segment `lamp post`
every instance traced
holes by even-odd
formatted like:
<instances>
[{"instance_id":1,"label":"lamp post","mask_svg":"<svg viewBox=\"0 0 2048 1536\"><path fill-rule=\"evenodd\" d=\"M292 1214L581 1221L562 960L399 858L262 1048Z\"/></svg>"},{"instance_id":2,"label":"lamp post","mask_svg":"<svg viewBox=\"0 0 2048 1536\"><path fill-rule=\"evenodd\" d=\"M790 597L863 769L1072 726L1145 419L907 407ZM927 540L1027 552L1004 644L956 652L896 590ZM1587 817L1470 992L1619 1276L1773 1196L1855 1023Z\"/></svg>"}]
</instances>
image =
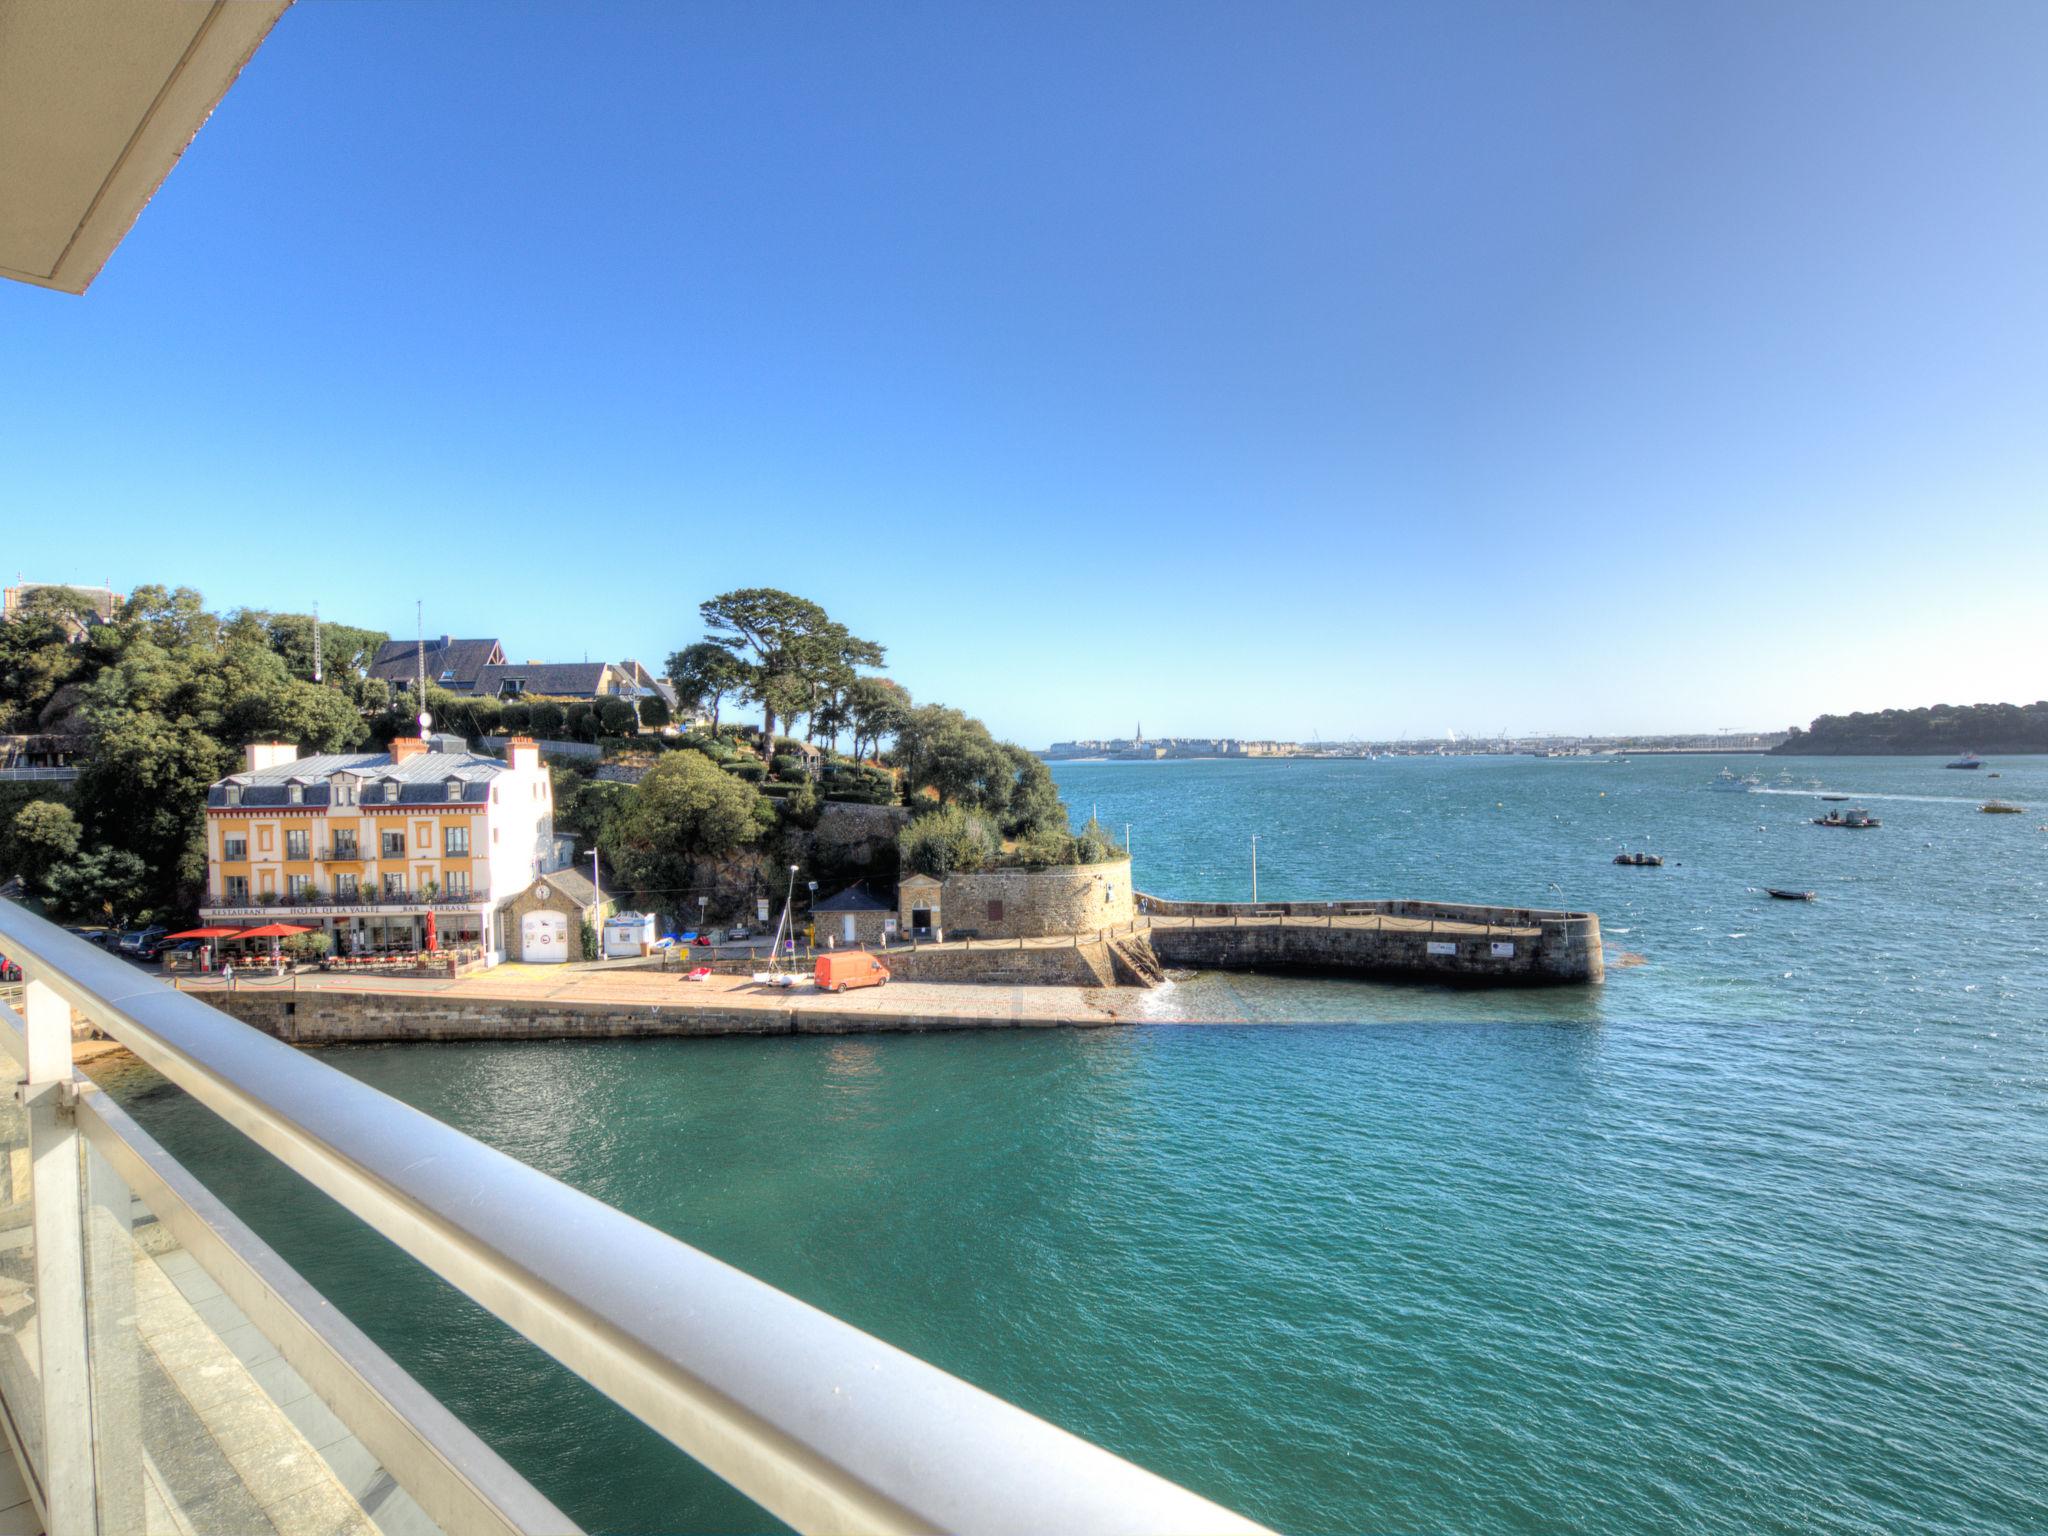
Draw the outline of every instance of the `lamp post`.
<instances>
[{"instance_id":1,"label":"lamp post","mask_svg":"<svg viewBox=\"0 0 2048 1536\"><path fill-rule=\"evenodd\" d=\"M1252 903L1256 904L1258 900L1257 888L1258 874L1257 869L1258 847L1259 837L1255 833L1251 838L1251 895Z\"/></svg>"}]
</instances>

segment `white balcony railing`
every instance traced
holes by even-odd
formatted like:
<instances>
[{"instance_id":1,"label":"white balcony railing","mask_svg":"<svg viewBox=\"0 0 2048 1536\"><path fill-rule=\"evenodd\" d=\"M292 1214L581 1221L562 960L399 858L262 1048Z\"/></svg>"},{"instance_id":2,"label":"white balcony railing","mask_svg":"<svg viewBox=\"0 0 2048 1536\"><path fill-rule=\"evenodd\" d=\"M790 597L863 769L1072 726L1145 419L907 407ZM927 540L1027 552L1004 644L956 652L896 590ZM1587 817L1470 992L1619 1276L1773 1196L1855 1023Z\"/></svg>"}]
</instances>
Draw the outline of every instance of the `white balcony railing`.
<instances>
[{"instance_id":1,"label":"white balcony railing","mask_svg":"<svg viewBox=\"0 0 2048 1536\"><path fill-rule=\"evenodd\" d=\"M102 1320L148 1310L131 1295L88 1308L88 1290L106 1277L154 1273L140 1263L94 1269L95 1244L152 1216L221 1291L233 1317L246 1317L430 1518L449 1533L570 1530L567 1519L320 1298L116 1106L72 1071L69 1034L74 1009L364 1222L780 1518L801 1530L885 1532L1250 1532L1247 1520L987 1394L529 1167L226 1015L10 904L0 901L0 949L25 970L24 1015L0 1007L0 1043L19 1063L32 1177L35 1367L24 1376L0 1354L0 1404L51 1536L135 1528L145 1467Z\"/></svg>"}]
</instances>

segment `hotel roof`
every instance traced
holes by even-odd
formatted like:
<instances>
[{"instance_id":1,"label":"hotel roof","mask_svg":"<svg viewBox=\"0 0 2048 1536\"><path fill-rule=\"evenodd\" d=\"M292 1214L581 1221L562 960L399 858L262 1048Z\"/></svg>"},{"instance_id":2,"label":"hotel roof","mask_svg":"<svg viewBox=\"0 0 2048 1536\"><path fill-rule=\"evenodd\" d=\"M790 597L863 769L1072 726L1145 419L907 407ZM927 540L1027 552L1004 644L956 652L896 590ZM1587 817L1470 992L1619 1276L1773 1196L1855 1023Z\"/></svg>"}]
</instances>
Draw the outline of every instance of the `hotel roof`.
<instances>
[{"instance_id":1,"label":"hotel roof","mask_svg":"<svg viewBox=\"0 0 2048 1536\"><path fill-rule=\"evenodd\" d=\"M491 780L508 769L502 760L465 753L418 753L398 762L389 753L319 754L257 770L231 774L208 788L208 808L226 808L229 804L229 786L240 789L238 804L244 808L280 807L295 803L311 806L330 805L332 779L339 774L360 777L365 785L395 783L401 787L397 804L449 804L446 787L450 779L461 783L460 803L487 802ZM301 786L302 801L290 801L290 786ZM385 801L364 796L371 809Z\"/></svg>"}]
</instances>

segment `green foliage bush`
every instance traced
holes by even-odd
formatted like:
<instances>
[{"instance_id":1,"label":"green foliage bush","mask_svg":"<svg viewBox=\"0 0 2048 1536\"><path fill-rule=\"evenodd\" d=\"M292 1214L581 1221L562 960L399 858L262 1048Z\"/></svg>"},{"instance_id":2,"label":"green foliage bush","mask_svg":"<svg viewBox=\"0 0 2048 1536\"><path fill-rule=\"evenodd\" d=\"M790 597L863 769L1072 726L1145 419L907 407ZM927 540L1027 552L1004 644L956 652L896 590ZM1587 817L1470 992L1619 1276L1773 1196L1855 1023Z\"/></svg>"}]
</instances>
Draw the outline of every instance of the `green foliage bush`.
<instances>
[{"instance_id":1,"label":"green foliage bush","mask_svg":"<svg viewBox=\"0 0 2048 1536\"><path fill-rule=\"evenodd\" d=\"M955 871L970 872L994 866L1001 856L1001 839L994 822L984 813L951 803L914 820L898 837L901 866L905 873L920 873L942 879Z\"/></svg>"},{"instance_id":2,"label":"green foliage bush","mask_svg":"<svg viewBox=\"0 0 2048 1536\"><path fill-rule=\"evenodd\" d=\"M791 783L808 780L808 770L804 759L795 753L776 753L771 761L770 768L773 777L784 782Z\"/></svg>"},{"instance_id":3,"label":"green foliage bush","mask_svg":"<svg viewBox=\"0 0 2048 1536\"><path fill-rule=\"evenodd\" d=\"M768 768L757 759L747 758L737 758L726 762L723 766L726 772L745 781L758 784L766 778Z\"/></svg>"},{"instance_id":4,"label":"green foliage bush","mask_svg":"<svg viewBox=\"0 0 2048 1536\"><path fill-rule=\"evenodd\" d=\"M602 732L606 736L629 737L637 733L640 717L632 703L621 699L606 699L597 706L597 714Z\"/></svg>"},{"instance_id":5,"label":"green foliage bush","mask_svg":"<svg viewBox=\"0 0 2048 1536\"><path fill-rule=\"evenodd\" d=\"M721 858L756 840L776 818L758 791L696 752L666 753L636 786L590 786L624 791L604 816L598 843L617 876L643 906L664 907L693 883L693 866L700 861Z\"/></svg>"},{"instance_id":6,"label":"green foliage bush","mask_svg":"<svg viewBox=\"0 0 2048 1536\"><path fill-rule=\"evenodd\" d=\"M523 703L506 703L500 707L499 720L500 730L508 734L524 734L530 729L531 707Z\"/></svg>"},{"instance_id":7,"label":"green foliage bush","mask_svg":"<svg viewBox=\"0 0 2048 1536\"><path fill-rule=\"evenodd\" d=\"M537 736L560 738L564 727L565 713L562 705L549 699L531 703L528 707L529 730Z\"/></svg>"}]
</instances>

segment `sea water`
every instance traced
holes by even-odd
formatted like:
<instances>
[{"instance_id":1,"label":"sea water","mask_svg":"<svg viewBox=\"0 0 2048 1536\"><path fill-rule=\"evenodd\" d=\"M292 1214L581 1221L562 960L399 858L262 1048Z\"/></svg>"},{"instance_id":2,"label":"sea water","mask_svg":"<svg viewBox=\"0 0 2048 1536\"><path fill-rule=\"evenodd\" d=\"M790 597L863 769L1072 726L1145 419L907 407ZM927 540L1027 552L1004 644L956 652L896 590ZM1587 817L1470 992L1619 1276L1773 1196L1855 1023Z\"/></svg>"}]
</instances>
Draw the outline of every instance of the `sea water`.
<instances>
[{"instance_id":1,"label":"sea water","mask_svg":"<svg viewBox=\"0 0 2048 1536\"><path fill-rule=\"evenodd\" d=\"M1146 999L1159 1023L1122 1031L333 1048L322 1059L912 1352L1270 1524L1295 1531L2048 1531L2048 822L2048 759L1996 763L1996 783L1925 760L1732 760L1772 793L1712 793L1718 760L1460 760L1061 764L1069 804L1132 832L1139 888L1173 897L1245 898L1256 832L1261 897L1399 896L1575 907L1602 915L1610 970L1605 987L1503 992L1252 976L1190 977ZM299 1269L575 1518L598 1531L757 1531L774 1523L171 1091L136 1072L119 1086L150 1125ZM1882 818L1874 832L1814 828L1816 778ZM1623 847L1663 854L1661 870L1612 866ZM1977 813L1991 793L2031 805L2025 817ZM1815 890L1813 904L1771 901L1763 884Z\"/></svg>"}]
</instances>

